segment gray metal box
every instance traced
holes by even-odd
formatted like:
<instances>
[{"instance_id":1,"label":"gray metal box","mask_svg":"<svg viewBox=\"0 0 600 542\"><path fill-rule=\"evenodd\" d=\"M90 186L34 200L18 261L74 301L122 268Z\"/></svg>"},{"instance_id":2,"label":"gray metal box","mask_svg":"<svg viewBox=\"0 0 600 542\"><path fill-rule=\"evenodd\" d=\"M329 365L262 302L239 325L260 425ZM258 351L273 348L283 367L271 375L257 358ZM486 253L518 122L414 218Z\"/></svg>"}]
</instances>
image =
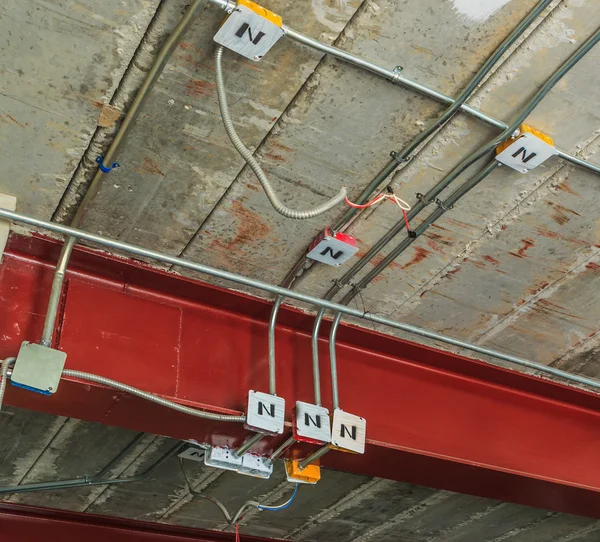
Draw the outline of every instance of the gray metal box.
<instances>
[{"instance_id":1,"label":"gray metal box","mask_svg":"<svg viewBox=\"0 0 600 542\"><path fill-rule=\"evenodd\" d=\"M67 356L66 353L34 343L23 342L19 352L12 372L11 383L16 386L40 393L48 395L55 393L58 387Z\"/></svg>"}]
</instances>

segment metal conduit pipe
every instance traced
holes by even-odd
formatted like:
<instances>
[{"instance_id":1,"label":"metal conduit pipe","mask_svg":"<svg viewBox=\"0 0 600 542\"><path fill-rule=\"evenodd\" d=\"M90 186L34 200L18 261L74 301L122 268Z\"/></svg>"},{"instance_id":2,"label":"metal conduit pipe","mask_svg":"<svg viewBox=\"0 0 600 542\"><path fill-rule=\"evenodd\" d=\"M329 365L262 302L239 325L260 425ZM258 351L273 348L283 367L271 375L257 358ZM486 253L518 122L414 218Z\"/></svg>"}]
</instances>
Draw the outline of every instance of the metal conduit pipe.
<instances>
[{"instance_id":1,"label":"metal conduit pipe","mask_svg":"<svg viewBox=\"0 0 600 542\"><path fill-rule=\"evenodd\" d=\"M235 456L241 457L243 455L262 439L263 439L265 435L261 433L255 433L252 437L237 449L233 452Z\"/></svg>"},{"instance_id":2,"label":"metal conduit pipe","mask_svg":"<svg viewBox=\"0 0 600 542\"><path fill-rule=\"evenodd\" d=\"M347 306L268 283L223 270L128 243L111 239L95 234L0 208L0 218L88 241L116 251L122 251L131 255L146 258L180 267L264 291L272 294L279 295L305 303L348 315L437 341L518 365L556 376L575 383L582 384L600 390L600 381L567 372L535 362L476 345L435 332L393 320L385 317L351 308Z\"/></svg>"},{"instance_id":3,"label":"metal conduit pipe","mask_svg":"<svg viewBox=\"0 0 600 542\"><path fill-rule=\"evenodd\" d=\"M269 322L268 337L268 356L269 378L269 393L276 396L276 367L275 334L277 318L280 307L283 301L283 296L277 296L272 309ZM235 456L241 456L249 450L262 439L265 435L261 433L257 433L234 452Z\"/></svg>"},{"instance_id":4,"label":"metal conduit pipe","mask_svg":"<svg viewBox=\"0 0 600 542\"><path fill-rule=\"evenodd\" d=\"M482 181L502 164L493 160L471 179L465 183L454 192L444 202L439 202L438 207L429 217L414 230L415 237L407 237L377 266L361 279L343 299L340 304L347 304L378 275L388 266L434 223L458 201L463 196Z\"/></svg>"},{"instance_id":5,"label":"metal conduit pipe","mask_svg":"<svg viewBox=\"0 0 600 542\"><path fill-rule=\"evenodd\" d=\"M291 446L295 443L294 437L291 436L275 450L267 460L268 463L273 463L277 459Z\"/></svg>"},{"instance_id":6,"label":"metal conduit pipe","mask_svg":"<svg viewBox=\"0 0 600 542\"><path fill-rule=\"evenodd\" d=\"M325 313L325 309L321 307L316 317L311 338L312 354L313 377L314 397L315 404L318 406L322 405L320 378L319 355L319 343L318 345L320 327Z\"/></svg>"},{"instance_id":7,"label":"metal conduit pipe","mask_svg":"<svg viewBox=\"0 0 600 542\"><path fill-rule=\"evenodd\" d=\"M398 152L392 153L392 157L386 165L376 176L357 199L356 203L361 204L365 203L376 189L404 162L408 161L415 150L449 121L468 99L500 59L540 15L554 0L541 0L513 30L487 59L457 97L446 110L425 129L418 134L407 146ZM351 207L333 229L338 230L350 221L359 210Z\"/></svg>"},{"instance_id":8,"label":"metal conduit pipe","mask_svg":"<svg viewBox=\"0 0 600 542\"><path fill-rule=\"evenodd\" d=\"M75 479L27 484L9 487L0 487L0 495L34 492L92 486L97 486L123 484L142 481L148 478L170 458L183 449L188 444L182 443L178 443L141 474L132 477L118 478L102 478L102 474L108 470L107 465L101 472L91 478ZM114 459L111 464L115 463Z\"/></svg>"},{"instance_id":9,"label":"metal conduit pipe","mask_svg":"<svg viewBox=\"0 0 600 542\"><path fill-rule=\"evenodd\" d=\"M467 169L477 161L492 151L502 142L512 135L537 105L564 76L600 39L600 30L597 30L564 64L551 76L505 130L495 138L465 159L423 196L408 214L408 221L412 220L430 203ZM333 285L327 295L328 299L332 299L342 288L346 284L401 231L405 228L405 220L399 220L385 235L380 238L364 257L359 260L342 278ZM385 265L382 261L368 274L375 276L381 272L389 263ZM388 256L384 261L390 260Z\"/></svg>"},{"instance_id":10,"label":"metal conduit pipe","mask_svg":"<svg viewBox=\"0 0 600 542\"><path fill-rule=\"evenodd\" d=\"M287 25L283 25L284 34L292 40L366 70L381 76L390 81L447 104L452 104L455 99L427 86L416 82L394 71L337 48L314 39L294 30ZM505 129L508 125L504 122L484 113L464 103L460 108L464 112L487 123L500 129ZM587 169L600 175L600 165L596 165L562 151L558 150L558 156L574 164ZM209 0L212 5L229 12L233 10L237 4L232 0Z\"/></svg>"},{"instance_id":11,"label":"metal conduit pipe","mask_svg":"<svg viewBox=\"0 0 600 542\"><path fill-rule=\"evenodd\" d=\"M329 346L332 395L332 409L335 410L339 408L339 396L338 379L337 366L336 345L337 333L342 316L342 312L338 312L333 320L330 332ZM302 470L330 451L330 447L326 444L319 449L307 458L299 463L299 468ZM319 313L321 319L316 319L319 323L322 319L323 308Z\"/></svg>"},{"instance_id":12,"label":"metal conduit pipe","mask_svg":"<svg viewBox=\"0 0 600 542\"><path fill-rule=\"evenodd\" d=\"M171 34L160 49L153 64L120 125L111 144L102 159L105 164L112 163L120 146L130 130L145 100L156 82L162 73L169 59L184 35L194 22L207 4L209 0L194 0L191 4ZM45 346L51 346L53 338L55 323L67 266L76 240L68 239L61 251L55 273L46 313L46 317L40 343ZM105 174L99 166L80 204L70 225L76 227L80 226L86 210L90 203L96 196L105 177Z\"/></svg>"}]
</instances>

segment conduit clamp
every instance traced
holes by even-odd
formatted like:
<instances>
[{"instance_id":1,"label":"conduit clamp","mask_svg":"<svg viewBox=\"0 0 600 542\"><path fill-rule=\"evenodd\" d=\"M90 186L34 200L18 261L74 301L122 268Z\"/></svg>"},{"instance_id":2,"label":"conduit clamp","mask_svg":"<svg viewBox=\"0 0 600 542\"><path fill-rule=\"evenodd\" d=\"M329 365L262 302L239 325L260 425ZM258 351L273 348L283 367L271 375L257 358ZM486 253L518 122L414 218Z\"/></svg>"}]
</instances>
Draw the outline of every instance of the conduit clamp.
<instances>
[{"instance_id":1,"label":"conduit clamp","mask_svg":"<svg viewBox=\"0 0 600 542\"><path fill-rule=\"evenodd\" d=\"M410 161L412 157L401 158L399 153L396 151L392 151L391 150L390 155L398 164L404 164Z\"/></svg>"},{"instance_id":2,"label":"conduit clamp","mask_svg":"<svg viewBox=\"0 0 600 542\"><path fill-rule=\"evenodd\" d=\"M97 156L95 161L99 164L99 167L101 171L105 173L109 173L114 169L120 167L120 164L117 162L113 162L111 166L110 167L106 167L103 163L103 156L99 155L100 156Z\"/></svg>"},{"instance_id":3,"label":"conduit clamp","mask_svg":"<svg viewBox=\"0 0 600 542\"><path fill-rule=\"evenodd\" d=\"M424 194L420 193L416 193L416 197L422 204L427 206L434 202L432 201L434 200L429 200L425 198Z\"/></svg>"},{"instance_id":4,"label":"conduit clamp","mask_svg":"<svg viewBox=\"0 0 600 542\"><path fill-rule=\"evenodd\" d=\"M446 212L449 211L455 207L453 205L447 206L444 203L441 199L437 198L436 198L435 202L437 206L441 209Z\"/></svg>"}]
</instances>

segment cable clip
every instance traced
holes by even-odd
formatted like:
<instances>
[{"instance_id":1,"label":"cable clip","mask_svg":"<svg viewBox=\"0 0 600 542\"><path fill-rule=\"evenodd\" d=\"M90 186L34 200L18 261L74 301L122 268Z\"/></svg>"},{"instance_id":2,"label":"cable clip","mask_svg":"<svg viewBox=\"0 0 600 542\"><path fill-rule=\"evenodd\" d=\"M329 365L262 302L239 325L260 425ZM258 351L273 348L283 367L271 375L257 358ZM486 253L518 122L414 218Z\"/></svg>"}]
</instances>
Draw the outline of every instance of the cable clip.
<instances>
[{"instance_id":1,"label":"cable clip","mask_svg":"<svg viewBox=\"0 0 600 542\"><path fill-rule=\"evenodd\" d=\"M390 156L399 164L403 164L409 162L410 160L410 158L401 158L399 153L395 151L391 151L393 152L390 152Z\"/></svg>"},{"instance_id":2,"label":"cable clip","mask_svg":"<svg viewBox=\"0 0 600 542\"><path fill-rule=\"evenodd\" d=\"M454 208L453 204L452 206L451 204L449 207L445 205L443 201L442 201L438 198L436 198L435 202L439 208L446 212Z\"/></svg>"},{"instance_id":3,"label":"cable clip","mask_svg":"<svg viewBox=\"0 0 600 542\"><path fill-rule=\"evenodd\" d=\"M103 163L103 157L99 155L100 156L97 156L95 161L99 164L99 167L102 172L107 173L111 172L114 169L120 167L120 164L117 162L113 162L113 163L110 167L106 167Z\"/></svg>"},{"instance_id":4,"label":"cable clip","mask_svg":"<svg viewBox=\"0 0 600 542\"><path fill-rule=\"evenodd\" d=\"M425 205L429 205L434 202L431 200L427 200L424 195L425 194L419 193L417 193L416 196L417 200L418 200Z\"/></svg>"}]
</instances>

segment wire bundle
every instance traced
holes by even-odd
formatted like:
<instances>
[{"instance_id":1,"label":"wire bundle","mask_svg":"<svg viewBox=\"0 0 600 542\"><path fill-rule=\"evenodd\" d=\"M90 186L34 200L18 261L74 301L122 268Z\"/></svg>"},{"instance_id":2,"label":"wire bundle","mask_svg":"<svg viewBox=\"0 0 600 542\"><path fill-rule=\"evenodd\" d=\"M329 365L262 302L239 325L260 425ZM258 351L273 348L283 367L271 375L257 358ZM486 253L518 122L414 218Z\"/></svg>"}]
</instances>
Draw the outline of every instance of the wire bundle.
<instances>
[{"instance_id":1,"label":"wire bundle","mask_svg":"<svg viewBox=\"0 0 600 542\"><path fill-rule=\"evenodd\" d=\"M375 205L386 199L391 201L398 205L403 214L406 226L406 230L410 231L407 211L411 211L411 206L406 202L394 194L392 190L388 188L388 193L381 193L369 202L362 204L358 204L351 202L346 196L345 199L346 204L356 209L365 209Z\"/></svg>"}]
</instances>

